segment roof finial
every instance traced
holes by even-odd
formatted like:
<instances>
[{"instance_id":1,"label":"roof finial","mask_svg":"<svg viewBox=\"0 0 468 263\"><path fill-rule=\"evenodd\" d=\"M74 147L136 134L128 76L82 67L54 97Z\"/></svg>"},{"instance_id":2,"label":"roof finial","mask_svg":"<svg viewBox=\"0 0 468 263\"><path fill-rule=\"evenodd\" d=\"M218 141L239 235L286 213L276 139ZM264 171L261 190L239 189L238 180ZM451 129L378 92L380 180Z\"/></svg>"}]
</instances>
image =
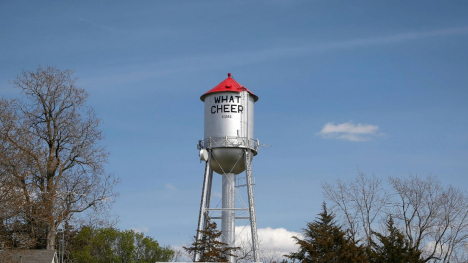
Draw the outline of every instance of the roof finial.
<instances>
[{"instance_id":1,"label":"roof finial","mask_svg":"<svg viewBox=\"0 0 468 263\"><path fill-rule=\"evenodd\" d=\"M228 73L228 77L231 77L231 73Z\"/></svg>"}]
</instances>

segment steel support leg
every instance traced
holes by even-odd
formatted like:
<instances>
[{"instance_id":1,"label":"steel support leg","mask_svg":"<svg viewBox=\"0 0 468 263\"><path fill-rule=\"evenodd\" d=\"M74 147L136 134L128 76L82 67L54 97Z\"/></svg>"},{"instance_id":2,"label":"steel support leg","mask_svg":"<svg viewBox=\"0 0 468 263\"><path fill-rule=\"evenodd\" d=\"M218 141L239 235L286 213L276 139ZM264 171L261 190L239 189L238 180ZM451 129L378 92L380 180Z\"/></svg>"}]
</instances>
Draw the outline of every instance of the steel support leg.
<instances>
[{"instance_id":1,"label":"steel support leg","mask_svg":"<svg viewBox=\"0 0 468 263\"><path fill-rule=\"evenodd\" d=\"M246 149L245 152L246 177L247 182L248 196L249 207L250 219L251 228L252 244L253 256L254 262L259 262L258 248L258 243L257 228L255 210L254 196L253 189L252 175L251 168L251 156L252 154L250 149Z\"/></svg>"},{"instance_id":2,"label":"steel support leg","mask_svg":"<svg viewBox=\"0 0 468 263\"><path fill-rule=\"evenodd\" d=\"M227 173L223 175L222 188L222 208L226 210L222 210L222 242L227 244L228 247L235 247L235 211L231 209L235 208L235 174L231 173ZM235 257L231 256L229 258L229 262L235 262Z\"/></svg>"},{"instance_id":3,"label":"steel support leg","mask_svg":"<svg viewBox=\"0 0 468 263\"><path fill-rule=\"evenodd\" d=\"M200 208L199 218L197 232L197 237L196 235L197 241L202 239L202 235L201 231L206 229L206 225L207 218L208 216L208 212L207 208L209 208L210 198L211 192L211 188L212 172L210 166L211 152L206 163L204 178ZM199 261L200 257L200 253L196 252L193 257L193 261Z\"/></svg>"},{"instance_id":4,"label":"steel support leg","mask_svg":"<svg viewBox=\"0 0 468 263\"><path fill-rule=\"evenodd\" d=\"M211 194L212 186L213 170L210 169L208 177L208 181L206 194L205 209L211 208L210 207ZM206 221L211 220L211 219L209 216L205 218L205 222L206 223ZM203 229L205 230L205 225L204 223ZM208 216L208 212L206 212L207 214Z\"/></svg>"}]
</instances>

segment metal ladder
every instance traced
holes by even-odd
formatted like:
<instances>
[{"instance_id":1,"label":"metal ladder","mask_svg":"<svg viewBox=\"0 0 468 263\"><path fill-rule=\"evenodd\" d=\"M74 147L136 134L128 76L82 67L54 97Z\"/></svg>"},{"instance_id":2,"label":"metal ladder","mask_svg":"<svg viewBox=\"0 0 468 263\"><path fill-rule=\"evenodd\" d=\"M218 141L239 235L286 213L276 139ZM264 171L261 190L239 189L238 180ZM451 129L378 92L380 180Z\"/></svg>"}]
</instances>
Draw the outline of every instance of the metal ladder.
<instances>
[{"instance_id":1,"label":"metal ladder","mask_svg":"<svg viewBox=\"0 0 468 263\"><path fill-rule=\"evenodd\" d=\"M245 102L245 92L243 91L241 91L241 105L243 108L243 110L240 117L240 134L237 136L242 138L248 136L245 133L245 118L244 114L245 110L245 106L246 106L244 102Z\"/></svg>"}]
</instances>

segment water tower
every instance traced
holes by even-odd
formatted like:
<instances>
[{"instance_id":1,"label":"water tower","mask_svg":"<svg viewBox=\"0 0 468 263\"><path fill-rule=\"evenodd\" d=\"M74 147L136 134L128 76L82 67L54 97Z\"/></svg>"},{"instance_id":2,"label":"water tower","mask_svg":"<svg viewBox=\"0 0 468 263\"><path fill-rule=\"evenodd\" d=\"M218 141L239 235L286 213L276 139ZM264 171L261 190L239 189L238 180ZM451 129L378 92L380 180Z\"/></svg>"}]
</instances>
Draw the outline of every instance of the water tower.
<instances>
[{"instance_id":1,"label":"water tower","mask_svg":"<svg viewBox=\"0 0 468 263\"><path fill-rule=\"evenodd\" d=\"M233 79L228 72L228 78L204 94L199 98L205 103L204 118L204 139L199 141L198 147L201 160L206 162L198 225L199 230L205 230L207 219L221 219L222 241L232 247L235 247L235 219L249 219L251 228L253 259L258 263L258 244L251 164L253 157L258 153L259 141L254 139L254 103L259 99L256 95ZM222 208L210 208L210 200L212 184L213 171L222 176ZM235 203L236 189L243 186L247 189L248 208L236 208ZM245 171L245 184L236 186L236 178ZM210 216L209 211L216 211L221 212L221 217ZM243 212L249 215L243 217L237 216L236 212ZM197 240L201 240L201 234L198 230ZM194 255L194 261L198 261L199 255ZM234 262L234 256L229 261Z\"/></svg>"}]
</instances>

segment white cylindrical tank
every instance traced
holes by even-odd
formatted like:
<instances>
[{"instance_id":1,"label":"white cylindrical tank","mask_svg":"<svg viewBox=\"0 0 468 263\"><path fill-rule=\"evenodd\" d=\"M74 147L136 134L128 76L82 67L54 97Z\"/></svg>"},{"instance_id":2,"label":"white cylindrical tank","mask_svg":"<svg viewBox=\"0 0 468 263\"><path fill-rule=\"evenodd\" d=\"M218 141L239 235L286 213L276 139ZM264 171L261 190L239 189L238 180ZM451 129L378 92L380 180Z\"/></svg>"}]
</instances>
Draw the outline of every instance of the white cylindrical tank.
<instances>
[{"instance_id":1,"label":"white cylindrical tank","mask_svg":"<svg viewBox=\"0 0 468 263\"><path fill-rule=\"evenodd\" d=\"M214 171L220 174L229 173L239 174L245 170L245 162L242 157L244 148L251 148L256 155L254 135L254 103L258 100L257 96L234 80L229 72L228 78L199 98L205 103L204 122L204 144L206 149L211 149L212 155L210 166Z\"/></svg>"},{"instance_id":2,"label":"white cylindrical tank","mask_svg":"<svg viewBox=\"0 0 468 263\"><path fill-rule=\"evenodd\" d=\"M212 138L229 136L238 137L244 137L253 138L253 124L254 98L247 91L235 92L224 91L205 95L204 101L205 103L205 123L204 138Z\"/></svg>"}]
</instances>

